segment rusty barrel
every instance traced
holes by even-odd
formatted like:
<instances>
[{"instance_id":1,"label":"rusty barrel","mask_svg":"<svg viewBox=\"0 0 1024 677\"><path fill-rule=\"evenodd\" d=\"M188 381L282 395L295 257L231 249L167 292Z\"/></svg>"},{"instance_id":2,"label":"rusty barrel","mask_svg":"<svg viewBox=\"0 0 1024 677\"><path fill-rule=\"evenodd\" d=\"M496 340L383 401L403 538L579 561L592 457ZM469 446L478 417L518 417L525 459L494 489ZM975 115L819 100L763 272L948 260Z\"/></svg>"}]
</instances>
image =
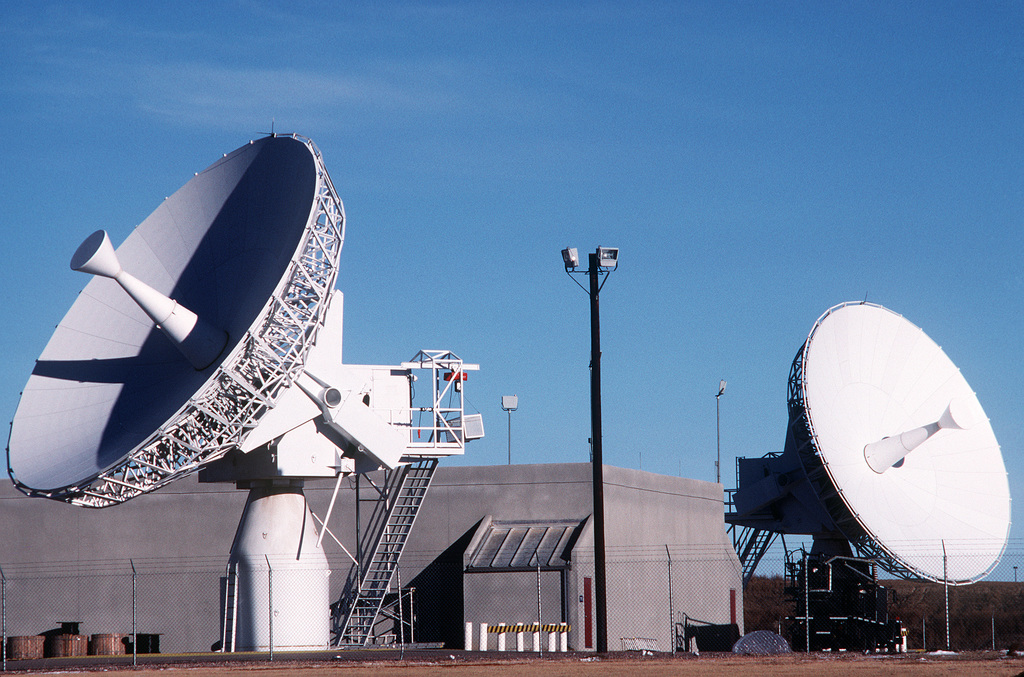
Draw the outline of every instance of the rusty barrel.
<instances>
[{"instance_id":1,"label":"rusty barrel","mask_svg":"<svg viewBox=\"0 0 1024 677\"><path fill-rule=\"evenodd\" d=\"M40 635L34 635L32 636L12 636L8 638L7 651L7 658L10 660L23 660L40 659L44 657L44 637Z\"/></svg>"},{"instance_id":2,"label":"rusty barrel","mask_svg":"<svg viewBox=\"0 0 1024 677\"><path fill-rule=\"evenodd\" d=\"M44 644L44 657L63 657L84 656L88 654L88 637L85 635L71 634L64 634L46 637Z\"/></svg>"},{"instance_id":3,"label":"rusty barrel","mask_svg":"<svg viewBox=\"0 0 1024 677\"><path fill-rule=\"evenodd\" d=\"M94 634L90 636L88 651L89 655L97 655L102 656L126 654L125 635L121 634Z\"/></svg>"}]
</instances>

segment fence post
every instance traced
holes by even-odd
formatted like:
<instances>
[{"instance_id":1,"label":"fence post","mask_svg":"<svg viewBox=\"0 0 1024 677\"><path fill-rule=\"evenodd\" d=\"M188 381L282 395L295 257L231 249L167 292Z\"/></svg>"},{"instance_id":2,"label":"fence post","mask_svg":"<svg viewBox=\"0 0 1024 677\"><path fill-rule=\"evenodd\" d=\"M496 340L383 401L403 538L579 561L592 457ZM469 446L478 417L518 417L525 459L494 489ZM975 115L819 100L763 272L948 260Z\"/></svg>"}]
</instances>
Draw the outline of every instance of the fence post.
<instances>
[{"instance_id":1,"label":"fence post","mask_svg":"<svg viewBox=\"0 0 1024 677\"><path fill-rule=\"evenodd\" d=\"M6 619L6 577L0 567L0 612L2 628L2 642L0 642L0 653L2 653L2 670L6 673L7 661L7 642Z\"/></svg>"},{"instance_id":2,"label":"fence post","mask_svg":"<svg viewBox=\"0 0 1024 677\"><path fill-rule=\"evenodd\" d=\"M405 646L404 629L404 617L402 599L402 588L400 566L396 565L396 570L398 590L398 616L399 630L400 652L400 660L404 660L404 650Z\"/></svg>"},{"instance_id":3,"label":"fence post","mask_svg":"<svg viewBox=\"0 0 1024 677\"><path fill-rule=\"evenodd\" d=\"M132 559L130 559L130 563L132 570L132 638L133 666L137 666L137 657L138 653L137 640L137 572Z\"/></svg>"},{"instance_id":4,"label":"fence post","mask_svg":"<svg viewBox=\"0 0 1024 677\"><path fill-rule=\"evenodd\" d=\"M811 650L810 643L810 624L809 601L809 571L806 550L803 553L803 567L805 582L805 651L809 654Z\"/></svg>"},{"instance_id":5,"label":"fence post","mask_svg":"<svg viewBox=\"0 0 1024 677\"><path fill-rule=\"evenodd\" d=\"M944 540L942 540L943 556L943 579L945 602L946 639L946 649L947 651L951 650L950 633L949 605L948 586L947 563L947 558Z\"/></svg>"},{"instance_id":6,"label":"fence post","mask_svg":"<svg viewBox=\"0 0 1024 677\"><path fill-rule=\"evenodd\" d=\"M669 628L669 640L672 648L671 652L674 657L676 651L676 643L673 610L672 570L672 565L671 556L668 544L665 544L668 568L668 590L669 612L670 627Z\"/></svg>"},{"instance_id":7,"label":"fence post","mask_svg":"<svg viewBox=\"0 0 1024 677\"><path fill-rule=\"evenodd\" d=\"M269 642L269 660L273 662L274 658L273 616L272 570L272 567L269 561L269 556L265 554L265 558L268 566L268 620Z\"/></svg>"},{"instance_id":8,"label":"fence post","mask_svg":"<svg viewBox=\"0 0 1024 677\"><path fill-rule=\"evenodd\" d=\"M543 655L543 647L541 639L542 627L543 624L542 619L541 584L541 564L539 558L539 553L534 554L537 560L537 622L538 626L537 630L534 634L534 645L541 655Z\"/></svg>"}]
</instances>

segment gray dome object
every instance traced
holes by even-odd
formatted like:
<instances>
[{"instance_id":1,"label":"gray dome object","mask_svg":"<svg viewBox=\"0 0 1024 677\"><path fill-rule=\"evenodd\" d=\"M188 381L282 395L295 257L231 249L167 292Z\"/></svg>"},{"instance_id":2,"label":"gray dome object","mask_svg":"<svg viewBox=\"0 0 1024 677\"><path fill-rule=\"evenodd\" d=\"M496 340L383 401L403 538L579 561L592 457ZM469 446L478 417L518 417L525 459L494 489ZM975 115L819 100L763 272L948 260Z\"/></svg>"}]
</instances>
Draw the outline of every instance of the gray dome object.
<instances>
[{"instance_id":1,"label":"gray dome object","mask_svg":"<svg viewBox=\"0 0 1024 677\"><path fill-rule=\"evenodd\" d=\"M765 630L757 630L743 636L732 646L732 652L736 654L749 655L773 655L791 653L791 648L786 639L774 632Z\"/></svg>"}]
</instances>

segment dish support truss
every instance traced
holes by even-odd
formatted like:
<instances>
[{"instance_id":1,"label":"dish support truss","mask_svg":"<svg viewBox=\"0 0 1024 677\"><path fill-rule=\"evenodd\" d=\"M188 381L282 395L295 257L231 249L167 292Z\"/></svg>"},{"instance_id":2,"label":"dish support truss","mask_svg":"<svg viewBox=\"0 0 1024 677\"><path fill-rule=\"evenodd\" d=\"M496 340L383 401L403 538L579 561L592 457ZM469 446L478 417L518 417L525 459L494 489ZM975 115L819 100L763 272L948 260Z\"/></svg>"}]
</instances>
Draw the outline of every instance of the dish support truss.
<instances>
[{"instance_id":1,"label":"dish support truss","mask_svg":"<svg viewBox=\"0 0 1024 677\"><path fill-rule=\"evenodd\" d=\"M478 370L478 365L465 363L453 352L422 350L396 370L390 367L372 367L392 372L391 377L406 381L410 389L427 378L413 371L428 371L430 388L421 390L422 400L410 391L401 409L391 409L384 394L385 407L374 410L383 421L390 414L389 424L402 433L404 446L400 462L391 468L373 463L353 472L361 463L333 466L336 477L334 492L323 518L313 515L321 529L315 546L318 551L325 535L329 535L353 561L342 595L330 608L331 645L360 646L375 643L377 628L390 617L385 604L391 592L391 585L398 572L399 561L409 537L440 457L464 453L465 443L483 435L481 414L465 415L463 389L467 371ZM328 528L342 482L354 474L356 485L356 544L355 557ZM236 618L241 593L236 571L229 567L223 586L222 645L226 651L234 650ZM360 505L366 502L375 503L369 518L364 523L360 517ZM342 461L356 461L361 453L350 445ZM266 483L267 479L239 477L232 481ZM361 498L360 486L372 487L370 499ZM367 473L379 469L384 478L377 481ZM278 448L277 459L291 452ZM224 476L206 481L228 481ZM297 480L315 477L295 475ZM241 465L228 464L236 471ZM302 616L311 612L303 607ZM309 447L301 446L307 456Z\"/></svg>"},{"instance_id":2,"label":"dish support truss","mask_svg":"<svg viewBox=\"0 0 1024 677\"><path fill-rule=\"evenodd\" d=\"M115 505L156 489L198 470L202 465L219 458L239 444L302 371L303 365L324 323L330 295L335 285L345 230L345 211L324 165L319 149L308 138L292 135L306 144L315 160L316 176L315 197L303 236L285 275L255 322L202 387L170 419L133 450L124 460L83 484L44 492L17 485L24 493L86 507L101 508Z\"/></svg>"}]
</instances>

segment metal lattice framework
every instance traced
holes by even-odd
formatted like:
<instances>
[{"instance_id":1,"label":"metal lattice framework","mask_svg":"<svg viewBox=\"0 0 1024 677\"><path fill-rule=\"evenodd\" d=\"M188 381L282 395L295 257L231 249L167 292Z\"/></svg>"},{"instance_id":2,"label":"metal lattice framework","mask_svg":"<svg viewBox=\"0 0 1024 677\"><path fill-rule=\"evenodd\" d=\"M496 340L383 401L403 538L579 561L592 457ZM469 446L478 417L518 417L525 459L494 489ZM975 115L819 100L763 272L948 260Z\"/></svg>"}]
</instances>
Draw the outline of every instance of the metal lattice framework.
<instances>
[{"instance_id":1,"label":"metal lattice framework","mask_svg":"<svg viewBox=\"0 0 1024 677\"><path fill-rule=\"evenodd\" d=\"M20 486L24 492L87 507L102 508L123 502L193 472L237 446L298 375L325 319L330 294L336 281L345 228L344 209L322 161L321 154L310 139L292 135L306 145L315 160L316 186L310 214L300 244L274 293L248 331L201 388L180 408L172 417L115 466L80 485L45 493Z\"/></svg>"}]
</instances>

